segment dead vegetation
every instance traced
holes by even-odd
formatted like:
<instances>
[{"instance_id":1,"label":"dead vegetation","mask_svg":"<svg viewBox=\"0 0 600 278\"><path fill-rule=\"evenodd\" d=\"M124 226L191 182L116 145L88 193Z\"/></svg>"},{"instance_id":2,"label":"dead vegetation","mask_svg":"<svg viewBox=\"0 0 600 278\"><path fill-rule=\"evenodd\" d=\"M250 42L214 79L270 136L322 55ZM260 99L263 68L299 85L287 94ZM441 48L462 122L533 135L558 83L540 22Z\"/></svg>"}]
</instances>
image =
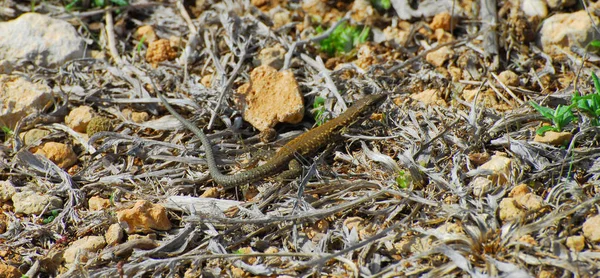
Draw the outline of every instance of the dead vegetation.
<instances>
[{"instance_id":1,"label":"dead vegetation","mask_svg":"<svg viewBox=\"0 0 600 278\"><path fill-rule=\"evenodd\" d=\"M599 213L598 127L583 117L563 128L574 136L559 146L533 141L543 117L527 103L531 101L550 107L569 103L576 90L586 95L594 91L590 73L597 70L595 55L575 47L547 54L534 41L540 19L525 16L515 2L455 2L457 12L446 29L430 27L431 17L423 7L420 17L402 21L393 9L361 17L351 2L309 1L326 7L321 14L296 1L222 1L130 2L131 6L65 12L63 3L47 1L35 4L36 11L69 21L91 42L91 57L73 60L54 70L25 64L14 71L56 89L53 108L24 118L14 131L15 135L37 126L53 131L34 145L25 145L16 137L5 140L0 157L1 179L11 181L20 192L26 189L61 198L63 204L51 221L44 223L50 212L40 215L15 214L10 200L2 205L4 232L0 237L0 258L30 277L220 277L287 276L378 277L423 276L529 277L594 276L600 271L598 241L586 236L580 249L569 242L586 231L583 223ZM257 148L277 148L314 123L312 104L318 96L325 98L323 114L336 115L364 94L389 93L388 100L368 122L348 130L343 141L312 157L301 157L303 176L292 180L269 179L232 190L220 190L211 182L199 142L162 108L152 86L159 88L187 119L206 129L223 164L234 174ZM274 143L261 143L254 129L242 121L234 101L236 89L249 81L251 70L265 61L257 58L261 50L277 45L285 50L278 66L292 71L307 106L303 124L276 126L280 133ZM119 223L117 214L142 199L166 207L170 229L127 232L118 240L87 255L80 254L71 264L64 262L63 253L74 241L89 236L105 236L111 224ZM329 56L319 50L319 42L343 22L371 27L373 34L351 54ZM82 105L92 106L99 115L111 119L111 125L87 138L62 123L67 111ZM70 142L78 156L76 165L62 169L45 157L32 154L42 141ZM141 25L151 25L156 37L166 40L155 55L144 41L152 35L133 35ZM95 196L110 200L108 207L93 211L88 201ZM489 17L467 8L476 5L493 5ZM149 113L149 119L135 122L125 110ZM31 5L11 3L15 17ZM505 166L490 166L489 160L507 161ZM487 29L483 23L494 21L497 27ZM396 32L397 37L381 37L385 33ZM320 35L315 29L321 24L325 30Z\"/></svg>"}]
</instances>

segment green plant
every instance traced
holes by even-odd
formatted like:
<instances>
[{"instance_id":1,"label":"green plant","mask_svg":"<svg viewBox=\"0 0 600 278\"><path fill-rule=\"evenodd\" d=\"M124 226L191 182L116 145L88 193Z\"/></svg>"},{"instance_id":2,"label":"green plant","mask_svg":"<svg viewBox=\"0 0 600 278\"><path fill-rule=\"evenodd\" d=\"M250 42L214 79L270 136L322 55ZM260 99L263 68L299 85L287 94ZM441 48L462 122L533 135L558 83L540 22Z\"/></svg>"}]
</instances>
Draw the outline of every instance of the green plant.
<instances>
[{"instance_id":1,"label":"green plant","mask_svg":"<svg viewBox=\"0 0 600 278\"><path fill-rule=\"evenodd\" d=\"M408 188L409 185L411 181L411 177L404 172L406 171L402 171L402 170L398 172L398 175L395 180L396 180L397 185L401 188L404 189Z\"/></svg>"},{"instance_id":2,"label":"green plant","mask_svg":"<svg viewBox=\"0 0 600 278\"><path fill-rule=\"evenodd\" d=\"M586 49L590 52L595 53L599 53L600 51L600 40L593 40L587 45Z\"/></svg>"},{"instance_id":3,"label":"green plant","mask_svg":"<svg viewBox=\"0 0 600 278\"><path fill-rule=\"evenodd\" d=\"M388 10L391 6L391 1L389 0L371 0L372 5L377 9L384 10Z\"/></svg>"},{"instance_id":4,"label":"green plant","mask_svg":"<svg viewBox=\"0 0 600 278\"><path fill-rule=\"evenodd\" d=\"M562 131L564 127L570 123L575 117L572 111L572 105L567 106L559 105L555 110L548 107L543 107L532 101L528 102L544 117L552 122L553 126L542 126L535 132L539 135L543 135L546 131Z\"/></svg>"},{"instance_id":5,"label":"green plant","mask_svg":"<svg viewBox=\"0 0 600 278\"><path fill-rule=\"evenodd\" d=\"M600 81L595 73L592 73L592 79L595 87L596 93L583 96L579 95L579 91L578 93L577 90L572 98L572 104L579 110L591 118L591 121L594 126L600 125Z\"/></svg>"},{"instance_id":6,"label":"green plant","mask_svg":"<svg viewBox=\"0 0 600 278\"><path fill-rule=\"evenodd\" d=\"M324 116L325 109L324 105L325 101L325 98L319 96L315 98L313 105L313 109L315 110L315 114L314 118L316 122L317 126L319 126L323 124L326 120Z\"/></svg>"},{"instance_id":7,"label":"green plant","mask_svg":"<svg viewBox=\"0 0 600 278\"><path fill-rule=\"evenodd\" d=\"M2 125L0 127L0 131L1 131L7 135L9 135L9 136L14 134L14 133L9 127Z\"/></svg>"},{"instance_id":8,"label":"green plant","mask_svg":"<svg viewBox=\"0 0 600 278\"><path fill-rule=\"evenodd\" d=\"M105 7L113 4L120 7L129 5L129 4L128 0L94 0L92 3L94 7L98 7L103 8ZM81 3L81 0L71 0L71 2L65 6L65 10L69 11L73 10L75 7Z\"/></svg>"},{"instance_id":9,"label":"green plant","mask_svg":"<svg viewBox=\"0 0 600 278\"><path fill-rule=\"evenodd\" d=\"M58 210L52 210L51 213L51 215L44 219L43 220L42 222L45 224L51 223L54 219L58 216L59 212Z\"/></svg>"},{"instance_id":10,"label":"green plant","mask_svg":"<svg viewBox=\"0 0 600 278\"><path fill-rule=\"evenodd\" d=\"M142 47L146 39L146 35L143 35L139 42L136 46L136 49L138 53L138 55L142 55L141 54Z\"/></svg>"},{"instance_id":11,"label":"green plant","mask_svg":"<svg viewBox=\"0 0 600 278\"><path fill-rule=\"evenodd\" d=\"M330 36L320 41L320 50L331 56L338 55L351 52L355 47L362 43L366 42L370 30L368 27L360 28L356 26L352 26L345 23L342 23L334 29ZM317 27L317 32L322 34L323 30L322 27Z\"/></svg>"}]
</instances>

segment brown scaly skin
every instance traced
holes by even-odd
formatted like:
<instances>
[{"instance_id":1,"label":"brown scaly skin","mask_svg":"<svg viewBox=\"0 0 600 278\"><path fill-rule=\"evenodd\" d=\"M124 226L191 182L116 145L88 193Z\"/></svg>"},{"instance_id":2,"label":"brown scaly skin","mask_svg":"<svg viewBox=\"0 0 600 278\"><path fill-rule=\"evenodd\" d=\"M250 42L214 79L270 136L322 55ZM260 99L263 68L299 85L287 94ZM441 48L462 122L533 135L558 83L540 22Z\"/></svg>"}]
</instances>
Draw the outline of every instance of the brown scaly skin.
<instances>
[{"instance_id":1,"label":"brown scaly skin","mask_svg":"<svg viewBox=\"0 0 600 278\"><path fill-rule=\"evenodd\" d=\"M247 184L268 177L272 176L287 169L290 162L295 159L296 155L304 156L314 154L320 149L337 140L341 137L342 130L365 119L372 114L387 97L385 94L369 95L357 101L349 108L337 118L330 120L324 124L300 135L279 149L277 153L266 163L253 169L232 175L223 174L218 168L210 142L204 132L177 113L161 94L157 92L158 96L169 112L179 120L185 127L189 129L198 137L204 147L209 170L211 176L216 183L226 188Z\"/></svg>"}]
</instances>

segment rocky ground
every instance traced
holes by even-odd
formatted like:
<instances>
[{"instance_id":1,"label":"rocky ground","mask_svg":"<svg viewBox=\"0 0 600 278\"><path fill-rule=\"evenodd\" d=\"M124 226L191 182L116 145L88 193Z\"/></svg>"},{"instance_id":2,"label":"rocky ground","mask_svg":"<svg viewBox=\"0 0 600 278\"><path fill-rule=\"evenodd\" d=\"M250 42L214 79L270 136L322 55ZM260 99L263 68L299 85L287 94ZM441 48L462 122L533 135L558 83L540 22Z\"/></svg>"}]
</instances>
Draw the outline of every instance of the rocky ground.
<instances>
[{"instance_id":1,"label":"rocky ground","mask_svg":"<svg viewBox=\"0 0 600 278\"><path fill-rule=\"evenodd\" d=\"M7 0L0 2L0 178L0 277L285 277L308 276L337 277L469 276L484 277L595 277L600 270L599 160L600 82L595 76L600 55L598 4L566 0L460 1L439 0L275 1L149 1L123 0L21 1ZM264 150L274 150L301 133L338 115L365 95L386 93L389 97L368 120L344 130L344 138L315 155L297 158L303 165L303 176L293 179L270 178L228 190L212 182L198 139L165 110L156 94L159 89L185 118L207 131L226 173L244 172Z\"/></svg>"}]
</instances>

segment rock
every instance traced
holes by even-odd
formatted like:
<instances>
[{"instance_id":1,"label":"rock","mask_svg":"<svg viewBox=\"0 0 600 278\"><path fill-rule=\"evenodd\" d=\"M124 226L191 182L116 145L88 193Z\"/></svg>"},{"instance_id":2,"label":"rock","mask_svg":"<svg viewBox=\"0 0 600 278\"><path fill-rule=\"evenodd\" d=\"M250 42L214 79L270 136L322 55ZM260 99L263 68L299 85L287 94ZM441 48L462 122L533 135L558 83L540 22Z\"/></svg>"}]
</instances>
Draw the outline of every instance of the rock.
<instances>
[{"instance_id":1,"label":"rock","mask_svg":"<svg viewBox=\"0 0 600 278\"><path fill-rule=\"evenodd\" d=\"M71 147L62 143L52 142L47 142L42 145L43 146L34 153L44 156L53 162L59 167L64 169L69 167L73 165L77 162L77 156L74 152Z\"/></svg>"},{"instance_id":2,"label":"rock","mask_svg":"<svg viewBox=\"0 0 600 278\"><path fill-rule=\"evenodd\" d=\"M566 246L570 248L569 249L573 251L580 252L584 249L585 245L585 237L583 236L571 236L566 238Z\"/></svg>"},{"instance_id":3,"label":"rock","mask_svg":"<svg viewBox=\"0 0 600 278\"><path fill-rule=\"evenodd\" d=\"M106 208L110 207L111 204L109 199L105 199L97 196L92 196L88 201L88 205L89 209L93 211L102 210Z\"/></svg>"},{"instance_id":4,"label":"rock","mask_svg":"<svg viewBox=\"0 0 600 278\"><path fill-rule=\"evenodd\" d=\"M573 134L565 131L563 132L547 131L543 134L545 135L540 135L536 134L533 141L537 142L551 145L556 146L563 146L569 144L573 136Z\"/></svg>"},{"instance_id":5,"label":"rock","mask_svg":"<svg viewBox=\"0 0 600 278\"><path fill-rule=\"evenodd\" d=\"M263 49L259 52L258 56L259 64L269 66L273 68L278 70L283 67L286 51L279 43L277 45Z\"/></svg>"},{"instance_id":6,"label":"rock","mask_svg":"<svg viewBox=\"0 0 600 278\"><path fill-rule=\"evenodd\" d=\"M545 18L548 14L548 9L546 5L546 2L542 0L529 0L525 1L521 1L521 8L524 14L528 17L537 17L541 19Z\"/></svg>"},{"instance_id":7,"label":"rock","mask_svg":"<svg viewBox=\"0 0 600 278\"><path fill-rule=\"evenodd\" d=\"M517 207L513 198L503 198L499 205L499 216L500 220L504 221L508 221L520 218L525 216L525 211Z\"/></svg>"},{"instance_id":8,"label":"rock","mask_svg":"<svg viewBox=\"0 0 600 278\"><path fill-rule=\"evenodd\" d=\"M551 16L544 20L538 35L540 44L544 51L545 52L553 54L560 54L562 53L555 48L564 48L567 50L572 46L577 46L585 48L590 41L600 38L600 34L596 34L593 23L585 10L581 10L573 13L558 13ZM594 22L599 22L599 18L595 16L593 11L590 12Z\"/></svg>"},{"instance_id":9,"label":"rock","mask_svg":"<svg viewBox=\"0 0 600 278\"><path fill-rule=\"evenodd\" d=\"M553 271L543 270L541 271L540 271L537 277L538 278L556 278L556 276Z\"/></svg>"},{"instance_id":10,"label":"rock","mask_svg":"<svg viewBox=\"0 0 600 278\"><path fill-rule=\"evenodd\" d=\"M42 110L51 103L52 99L51 90L47 85L38 83L33 83L21 77L5 75L0 75L0 106L0 122L4 125L11 129L15 128L18 121L30 114L35 113Z\"/></svg>"},{"instance_id":11,"label":"rock","mask_svg":"<svg viewBox=\"0 0 600 278\"><path fill-rule=\"evenodd\" d=\"M91 119L86 129L86 133L90 137L99 132L108 131L112 130L112 123L110 119L105 117L101 117L99 116Z\"/></svg>"},{"instance_id":12,"label":"rock","mask_svg":"<svg viewBox=\"0 0 600 278\"><path fill-rule=\"evenodd\" d=\"M483 197L485 193L487 193L492 187L492 181L486 178L482 177L477 177L470 183L469 187L473 189L473 195L479 197Z\"/></svg>"},{"instance_id":13,"label":"rock","mask_svg":"<svg viewBox=\"0 0 600 278\"><path fill-rule=\"evenodd\" d=\"M176 50L171 47L169 40L164 39L160 39L149 44L146 55L146 61L152 64L155 69L160 61L161 62L168 60L172 60L176 58L177 54Z\"/></svg>"},{"instance_id":14,"label":"rock","mask_svg":"<svg viewBox=\"0 0 600 278\"><path fill-rule=\"evenodd\" d=\"M284 9L285 10L280 10L273 14L271 17L274 24L272 28L274 29L278 29L282 27L291 22L291 18L290 13L289 11Z\"/></svg>"},{"instance_id":15,"label":"rock","mask_svg":"<svg viewBox=\"0 0 600 278\"><path fill-rule=\"evenodd\" d=\"M78 132L83 133L86 131L88 125L91 120L95 115L93 108L88 106L80 106L70 111L69 115L65 116L65 122L67 126Z\"/></svg>"},{"instance_id":16,"label":"rock","mask_svg":"<svg viewBox=\"0 0 600 278\"><path fill-rule=\"evenodd\" d=\"M12 197L14 208L14 213L21 213L27 215L39 215L43 212L50 213L50 211L55 209L62 208L63 204L62 200L55 196L44 195L40 195L33 191L28 190L21 192L15 193ZM44 210L47 206L47 208L44 212Z\"/></svg>"},{"instance_id":17,"label":"rock","mask_svg":"<svg viewBox=\"0 0 600 278\"><path fill-rule=\"evenodd\" d=\"M149 25L145 25L140 27L136 30L134 34L134 38L137 40L142 40L140 39L144 38L144 43L147 45L157 40L157 36L155 32L153 27Z\"/></svg>"},{"instance_id":18,"label":"rock","mask_svg":"<svg viewBox=\"0 0 600 278\"><path fill-rule=\"evenodd\" d=\"M126 224L126 231L131 234L136 232L149 233L155 230L161 230L163 231L170 230L172 226L167 216L166 209L162 206L158 204L153 204L144 200L136 202L133 208L122 210L117 213L118 222Z\"/></svg>"},{"instance_id":19,"label":"rock","mask_svg":"<svg viewBox=\"0 0 600 278\"><path fill-rule=\"evenodd\" d=\"M468 156L469 160L474 164L479 166L489 161L491 156L487 153L486 152L483 152L479 153L470 153Z\"/></svg>"},{"instance_id":20,"label":"rock","mask_svg":"<svg viewBox=\"0 0 600 278\"><path fill-rule=\"evenodd\" d=\"M377 13L374 8L370 1L366 0L355 0L352 5L351 10L351 16L353 20L361 23L367 25L372 25L374 18L376 18Z\"/></svg>"},{"instance_id":21,"label":"rock","mask_svg":"<svg viewBox=\"0 0 600 278\"><path fill-rule=\"evenodd\" d=\"M15 267L10 265L3 262L0 262L0 277L9 278L19 278L23 277L21 272Z\"/></svg>"},{"instance_id":22,"label":"rock","mask_svg":"<svg viewBox=\"0 0 600 278\"><path fill-rule=\"evenodd\" d=\"M514 198L519 197L531 192L529 188L526 184L519 184L510 191L509 196Z\"/></svg>"},{"instance_id":23,"label":"rock","mask_svg":"<svg viewBox=\"0 0 600 278\"><path fill-rule=\"evenodd\" d=\"M136 123L142 123L148 121L149 119L150 118L148 113L146 112L132 112L131 117L132 121Z\"/></svg>"},{"instance_id":24,"label":"rock","mask_svg":"<svg viewBox=\"0 0 600 278\"><path fill-rule=\"evenodd\" d=\"M83 39L79 35L75 28L66 21L55 19L46 15L35 13L25 13L16 19L2 23L0 23L0 38L11 38L0 40L0 60L6 60L14 64L21 60L29 61L39 66L46 67L51 67L63 65L67 61L77 58L84 57L85 44Z\"/></svg>"},{"instance_id":25,"label":"rock","mask_svg":"<svg viewBox=\"0 0 600 278\"><path fill-rule=\"evenodd\" d=\"M588 239L590 241L594 243L600 242L600 215L596 215L587 219L586 220L583 225L583 229L584 237Z\"/></svg>"},{"instance_id":26,"label":"rock","mask_svg":"<svg viewBox=\"0 0 600 278\"><path fill-rule=\"evenodd\" d=\"M302 1L302 10L304 10L307 14L323 16L328 12L330 11L330 7L327 5L327 1L323 0L304 0L306 1Z\"/></svg>"},{"instance_id":27,"label":"rock","mask_svg":"<svg viewBox=\"0 0 600 278\"><path fill-rule=\"evenodd\" d=\"M124 235L122 227L117 223L110 225L105 234L105 238L108 245L111 246L117 245L118 243L122 241Z\"/></svg>"},{"instance_id":28,"label":"rock","mask_svg":"<svg viewBox=\"0 0 600 278\"><path fill-rule=\"evenodd\" d=\"M538 244L536 240L531 235L527 234L528 235L524 235L519 238L518 241L528 244L532 246L537 246Z\"/></svg>"},{"instance_id":29,"label":"rock","mask_svg":"<svg viewBox=\"0 0 600 278\"><path fill-rule=\"evenodd\" d=\"M383 34L384 36L386 41L392 41L396 44L400 45L404 45L407 42L410 32L409 30L405 30L400 28L388 26L383 30Z\"/></svg>"},{"instance_id":30,"label":"rock","mask_svg":"<svg viewBox=\"0 0 600 278\"><path fill-rule=\"evenodd\" d=\"M281 122L290 123L298 123L303 119L304 109L303 99L293 74L289 69L278 73L274 68L267 66L261 66L254 69L251 73L251 81L241 86L238 90L237 104L245 107L243 110L243 118L259 130L262 131L272 127Z\"/></svg>"},{"instance_id":31,"label":"rock","mask_svg":"<svg viewBox=\"0 0 600 278\"><path fill-rule=\"evenodd\" d=\"M454 55L454 51L449 47L448 46L444 46L437 50L428 53L425 58L427 62L437 67L441 66Z\"/></svg>"},{"instance_id":32,"label":"rock","mask_svg":"<svg viewBox=\"0 0 600 278\"><path fill-rule=\"evenodd\" d=\"M16 193L16 190L14 186L11 181L5 180L7 181L0 181L0 204L4 203L10 200L11 200L12 196Z\"/></svg>"},{"instance_id":33,"label":"rock","mask_svg":"<svg viewBox=\"0 0 600 278\"><path fill-rule=\"evenodd\" d=\"M25 132L20 133L20 135L19 135L25 146L29 146L34 144L51 133L49 130L43 129L34 128Z\"/></svg>"},{"instance_id":34,"label":"rock","mask_svg":"<svg viewBox=\"0 0 600 278\"><path fill-rule=\"evenodd\" d=\"M498 75L498 79L504 84L508 86L518 86L520 82L517 74L510 70L505 70Z\"/></svg>"},{"instance_id":35,"label":"rock","mask_svg":"<svg viewBox=\"0 0 600 278\"><path fill-rule=\"evenodd\" d=\"M410 98L414 99L414 100L422 102L427 105L434 105L445 106L447 105L445 101L441 98L438 95L438 90L434 89L427 89L419 93L410 95Z\"/></svg>"},{"instance_id":36,"label":"rock","mask_svg":"<svg viewBox=\"0 0 600 278\"><path fill-rule=\"evenodd\" d=\"M448 32L452 29L451 25L452 17L449 12L441 12L443 13L439 13L434 16L432 21L430 24L430 28L434 30L439 29L441 29ZM456 22L452 22L453 25L456 25Z\"/></svg>"},{"instance_id":37,"label":"rock","mask_svg":"<svg viewBox=\"0 0 600 278\"><path fill-rule=\"evenodd\" d=\"M143 123L149 120L150 118L149 114L146 112L135 112L128 108L126 108L121 111L124 117L131 120L136 123Z\"/></svg>"},{"instance_id":38,"label":"rock","mask_svg":"<svg viewBox=\"0 0 600 278\"><path fill-rule=\"evenodd\" d=\"M543 203L543 199L539 196L536 195L532 193L526 193L526 194L516 197L514 197L515 201L523 208L530 211L534 211L538 210L542 207Z\"/></svg>"},{"instance_id":39,"label":"rock","mask_svg":"<svg viewBox=\"0 0 600 278\"><path fill-rule=\"evenodd\" d=\"M76 257L79 252L79 262L87 262L91 258L96 257L96 252L100 250L106 246L105 240L103 236L87 236L72 243L64 252L63 257L65 263L69 264L74 262Z\"/></svg>"},{"instance_id":40,"label":"rock","mask_svg":"<svg viewBox=\"0 0 600 278\"><path fill-rule=\"evenodd\" d=\"M488 177L491 181L500 185L504 185L508 180L510 176L512 171L511 166L512 163L510 159L504 156L497 155L493 155L490 161L486 162L477 169L491 170L494 173Z\"/></svg>"}]
</instances>

